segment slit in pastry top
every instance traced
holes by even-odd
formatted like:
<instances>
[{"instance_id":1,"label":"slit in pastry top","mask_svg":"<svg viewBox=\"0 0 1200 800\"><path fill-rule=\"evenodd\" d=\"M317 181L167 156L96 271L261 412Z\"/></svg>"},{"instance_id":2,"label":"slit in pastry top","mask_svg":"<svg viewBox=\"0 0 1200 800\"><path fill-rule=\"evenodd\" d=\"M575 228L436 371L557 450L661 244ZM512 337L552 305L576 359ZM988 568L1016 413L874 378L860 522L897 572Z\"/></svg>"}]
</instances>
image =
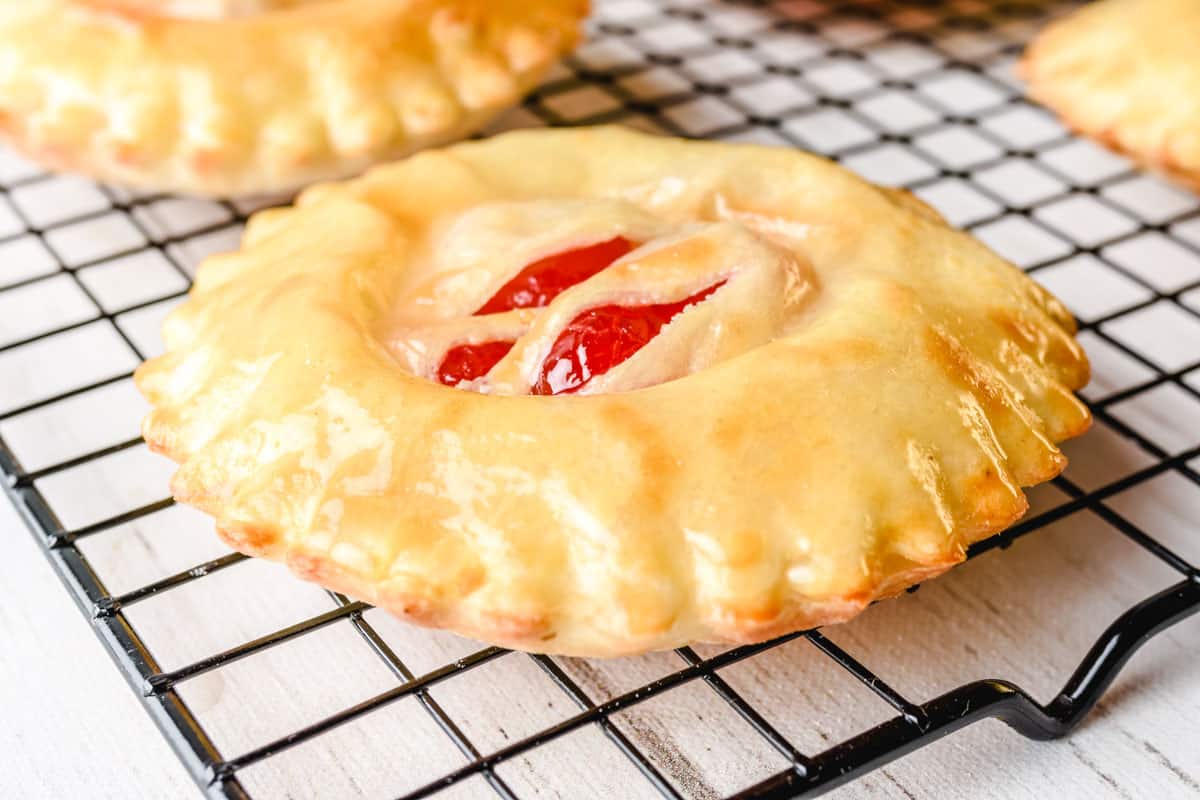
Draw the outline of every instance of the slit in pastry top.
<instances>
[{"instance_id":1,"label":"slit in pastry top","mask_svg":"<svg viewBox=\"0 0 1200 800\"><path fill-rule=\"evenodd\" d=\"M702 301L723 285L722 281L678 302L628 306L609 304L589 309L577 315L559 334L544 360L531 393L541 396L574 393L596 376L604 374L642 348L669 322L688 307ZM548 256L529 265L504 285L476 312L476 316L524 308L544 307L563 291L593 276L633 250L637 245L623 237L616 237L610 240ZM455 346L448 350L438 369L438 381L454 387L483 377L514 347L515 341L497 340Z\"/></svg>"},{"instance_id":2,"label":"slit in pastry top","mask_svg":"<svg viewBox=\"0 0 1200 800\"><path fill-rule=\"evenodd\" d=\"M418 264L412 284L402 291L385 337L393 354L409 372L449 387L486 394L551 396L629 391L680 378L775 339L793 322L817 286L810 268L791 250L742 220L666 220L628 202L607 200L591 203L519 202L475 209L442 223L411 251Z\"/></svg>"}]
</instances>

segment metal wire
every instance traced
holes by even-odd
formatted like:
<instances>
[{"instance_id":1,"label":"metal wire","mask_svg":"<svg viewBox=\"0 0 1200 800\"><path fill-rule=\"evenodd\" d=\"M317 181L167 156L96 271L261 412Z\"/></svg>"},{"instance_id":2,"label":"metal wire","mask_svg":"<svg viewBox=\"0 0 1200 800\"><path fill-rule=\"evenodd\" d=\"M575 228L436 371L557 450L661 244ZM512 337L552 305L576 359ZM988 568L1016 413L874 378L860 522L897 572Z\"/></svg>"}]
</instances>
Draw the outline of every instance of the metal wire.
<instances>
[{"instance_id":1,"label":"metal wire","mask_svg":"<svg viewBox=\"0 0 1200 800\"><path fill-rule=\"evenodd\" d=\"M1068 251L1026 266L1033 272L1087 253L1142 289L1146 297L1080 327L1145 368L1151 377L1089 404L1095 416L1154 459L1151 464L1098 488L1087 489L1063 476L1054 481L1069 499L970 549L971 558L1087 508L1180 575L1179 582L1139 603L1114 620L1050 704L1039 704L1017 685L996 679L965 684L922 704L904 697L874 671L816 630L703 658L689 647L676 651L685 666L635 689L597 703L551 657L529 657L576 707L574 715L492 752L482 752L428 690L506 654L492 646L418 676L363 616L370 607L333 594L336 608L170 671L161 668L124 612L132 605L234 566L245 558L231 553L118 595L111 594L77 545L81 539L165 509L173 502L164 498L73 529L64 526L38 486L42 479L140 445L133 437L35 469L25 469L12 449L0 438L0 465L6 488L72 596L91 619L110 654L200 786L213 797L248 798L238 772L404 697L414 697L467 761L463 766L402 796L421 799L477 774L502 798L517 797L495 767L593 723L664 798L685 796L611 719L613 715L688 682L703 681L790 765L779 773L734 795L738 798L790 798L820 794L983 718L998 718L1031 739L1063 736L1088 712L1137 647L1160 631L1200 610L1200 575L1195 566L1107 504L1110 497L1170 471L1200 486L1200 476L1189 463L1200 457L1200 446L1172 453L1112 412L1114 406L1166 385L1199 399L1200 392L1184 377L1200 365L1200 357L1178 369L1165 369L1109 333L1104 323L1162 302L1198 319L1200 313L1182 300L1200 281L1166 291L1103 255L1113 245L1156 230L1194 253L1195 245L1172 235L1173 225L1200 212L1189 210L1159 223L1140 221L1127 232L1095 244L1071 244ZM801 14L785 3L711 1L680 6L665 1L617 22L606 17L593 26L592 42L617 46L626 55L609 62L577 56L568 60L569 74L546 83L525 105L526 114L549 126L626 120L679 135L720 138L763 137L805 148L814 144L788 122L805 113L831 109L868 135L860 142L830 147L835 158L847 161L891 142L926 163L906 188L918 191L951 177L967 183L994 208L968 225L977 230L1015 215L1057 241L1065 237L1037 213L1066 196L1082 196L1125 217L1132 212L1104 192L1131 175L1128 169L1085 185L1036 156L1072 140L1064 134L1022 149L978 123L1026 103L1018 92L996 79L993 69L1022 49L1018 35L972 59L943 47L945 34L993 32L1044 18L1043 3L998 3L985 12L959 2L805 2ZM346 619L401 684L241 754L221 753L176 691L181 682ZM718 670L802 637L892 707L896 715L818 753L803 753L718 674ZM0 296L67 274L98 310L105 307L79 276L81 269L150 249L159 253L181 278L191 280L173 248L189 239L240 225L247 218L237 206L224 203L230 219L177 234L155 236L137 211L165 197L125 198L103 188L108 207L39 227L14 203L10 203L24 230L0 238L0 245L31 235L54 254L54 231L113 212L123 215L149 244L67 264L58 253L56 270L0 286ZM1063 188L1020 207L974 176L1017 157ZM179 290L4 343L0 355L103 320L138 359L144 355L118 322L118 316L179 296ZM915 146L924 136L966 128L995 152L965 170ZM966 75L990 89L996 100L966 115L920 89L928 79L947 74ZM860 101L899 90L929 117L900 133L862 111ZM768 76L784 78L802 97L791 107L767 113L738 100L738 90ZM898 78L873 63L871 48L905 42L937 56L934 63ZM732 52L758 67L750 73L714 81L691 77L686 66L700 57ZM127 370L4 410L0 423L129 379ZM764 56L756 41L764 32L822 42L818 53L781 61ZM862 88L834 90L816 77L815 67L834 56L870 78ZM676 89L648 98L627 81L650 67L670 69ZM732 34L715 18L733 8L767 16L768 25ZM830 23L849 20L879 29L863 47L832 35ZM564 98L589 87L611 100L607 107L581 112ZM660 43L654 33L680 23L700 38L679 48ZM51 178L36 173L3 183L4 196ZM680 110L715 98L726 112L697 115ZM926 15L927 24L896 27L897 12Z\"/></svg>"}]
</instances>

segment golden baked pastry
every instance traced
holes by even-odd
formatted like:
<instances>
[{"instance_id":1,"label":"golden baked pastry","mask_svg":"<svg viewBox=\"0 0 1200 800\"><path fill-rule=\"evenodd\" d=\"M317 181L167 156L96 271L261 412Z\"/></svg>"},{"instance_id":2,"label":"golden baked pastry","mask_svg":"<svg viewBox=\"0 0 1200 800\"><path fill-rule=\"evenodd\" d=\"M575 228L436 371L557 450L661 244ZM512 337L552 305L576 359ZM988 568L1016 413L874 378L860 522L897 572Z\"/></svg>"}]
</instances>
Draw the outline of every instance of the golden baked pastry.
<instances>
[{"instance_id":1,"label":"golden baked pastry","mask_svg":"<svg viewBox=\"0 0 1200 800\"><path fill-rule=\"evenodd\" d=\"M1194 188L1200 188L1200 56L1196 53L1200 34L1200 3L1195 0L1100 0L1052 24L1038 36L1026 53L1021 66L1031 96L1057 112L1069 126L1148 166Z\"/></svg>"},{"instance_id":2,"label":"golden baked pastry","mask_svg":"<svg viewBox=\"0 0 1200 800\"><path fill-rule=\"evenodd\" d=\"M1071 392L1087 381L1088 366L1065 308L1027 277L906 193L874 187L828 161L792 150L661 138L616 128L527 131L423 153L350 182L310 187L291 208L263 211L250 220L241 251L206 260L189 299L164 325L168 353L141 366L135 380L155 408L143 424L149 446L179 462L172 492L216 517L220 536L240 551L286 562L298 574L423 624L526 650L582 655L618 655L703 641L747 642L852 617L875 598L893 594L962 560L967 545L1005 528L1027 510L1021 487L1050 479L1066 464L1055 443L1087 429L1090 414Z\"/></svg>"},{"instance_id":3,"label":"golden baked pastry","mask_svg":"<svg viewBox=\"0 0 1200 800\"><path fill-rule=\"evenodd\" d=\"M575 43L588 0L0 0L0 134L29 156L48 165L132 186L189 193L230 195L293 190L316 180L353 175L372 163L466 136L528 92L561 54Z\"/></svg>"}]
</instances>

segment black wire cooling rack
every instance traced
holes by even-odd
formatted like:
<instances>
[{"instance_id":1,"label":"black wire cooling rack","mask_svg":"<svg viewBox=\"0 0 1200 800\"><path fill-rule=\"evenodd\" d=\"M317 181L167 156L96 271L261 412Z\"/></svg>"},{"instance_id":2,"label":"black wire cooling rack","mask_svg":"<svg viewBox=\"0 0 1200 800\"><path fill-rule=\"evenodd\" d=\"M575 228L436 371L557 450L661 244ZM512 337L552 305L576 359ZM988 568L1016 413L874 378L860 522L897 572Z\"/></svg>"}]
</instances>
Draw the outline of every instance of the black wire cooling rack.
<instances>
[{"instance_id":1,"label":"black wire cooling rack","mask_svg":"<svg viewBox=\"0 0 1200 800\"><path fill-rule=\"evenodd\" d=\"M1090 347L1104 354L1090 404L1098 423L1138 454L1133 469L1104 482L1057 478L1062 501L972 549L972 558L1086 509L1177 573L1177 581L1117 615L1052 700L1041 704L1011 681L977 679L918 703L888 685L886 662L877 673L817 630L706 655L681 647L678 668L597 700L557 658L528 657L573 706L565 717L494 747L480 748L457 713L435 699L436 690L507 654L490 646L430 668L416 669L367 616L370 607L331 593L329 610L167 669L129 611L143 601L214 579L246 559L231 552L114 594L87 553L89 540L158 518L172 501L118 493L98 519L76 515L70 492L46 490L60 476L94 468L102 474L143 444L128 424L104 438L88 434L103 417L136 419L135 402L125 396L133 364L157 348L149 327L186 292L195 261L206 251L231 246L250 207L140 195L48 175L8 157L1 166L0 260L16 266L0 276L0 310L38 302L53 310L7 332L0 318L0 461L7 489L57 571L157 723L204 791L215 797L250 797L243 772L403 698L413 698L459 753L459 765L400 794L415 799L469 784L486 794L517 797L503 765L592 726L665 798L695 794L615 716L692 681L710 688L786 765L732 797L787 798L821 794L983 718L997 718L1031 739L1059 738L1079 723L1140 644L1200 609L1200 572L1111 502L1114 497L1167 475L1200 488L1200 203L1072 137L1024 99L1010 67L1032 31L1071 3L985 2L760 2L611 0L599 3L588 41L505 125L615 122L677 134L798 146L826 153L875 180L909 187L1058 291L1080 281L1104 283L1092 299L1073 304ZM181 690L192 680L337 624L349 624L393 677L395 685L234 753L220 749ZM723 676L722 669L803 638L890 707L887 719L816 749L801 750ZM23 434L26 421L44 414L83 444L39 453ZM170 623L185 630L193 621L181 616Z\"/></svg>"}]
</instances>

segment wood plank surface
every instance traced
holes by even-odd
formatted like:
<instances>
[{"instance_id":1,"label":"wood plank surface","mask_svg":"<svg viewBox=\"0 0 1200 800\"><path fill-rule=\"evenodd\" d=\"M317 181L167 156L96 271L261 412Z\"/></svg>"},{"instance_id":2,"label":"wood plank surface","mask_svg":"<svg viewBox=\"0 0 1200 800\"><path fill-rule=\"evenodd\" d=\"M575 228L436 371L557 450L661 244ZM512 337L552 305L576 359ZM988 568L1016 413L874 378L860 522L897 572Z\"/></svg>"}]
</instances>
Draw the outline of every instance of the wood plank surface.
<instances>
[{"instance_id":1,"label":"wood plank surface","mask_svg":"<svg viewBox=\"0 0 1200 800\"><path fill-rule=\"evenodd\" d=\"M856 621L826 633L913 700L924 700L965 680L999 676L1017 681L1043 700L1050 698L1102 627L1125 607L1173 580L1167 568L1086 510L925 585L918 593L874 607ZM193 793L185 776L7 506L0 515L5 558L0 567L9 600L0 610L0 682L6 719L0 738L9 766L0 773L0 797L175 797ZM1200 791L1196 720L1200 719L1200 674L1193 668L1200 617L1159 637L1137 656L1080 732L1063 742L1030 743L997 722L980 724L835 792L834 797L1042 798L1047 797L1188 798ZM180 693L225 754L236 755L400 683L348 622L340 622L181 684ZM407 791L467 761L418 701L409 697L243 772L245 785L264 798L384 797ZM250 561L132 607L129 616L169 669L334 607L328 596L271 565ZM615 725L684 797L706 800L737 790L784 767L786 762L703 682L692 682L614 716ZM890 716L890 709L805 641L797 641L722 670L721 677L797 747L813 752ZM513 653L440 684L430 695L481 753L490 751L577 713L577 708L528 656ZM498 776L522 798L655 797L653 789L597 726L589 726L499 768ZM145 561L174 569L171 534L191 512L163 512L100 535L86 545L106 581L120 587L146 580ZM614 660L557 660L596 703L684 667L676 654ZM479 643L415 629L374 610L366 618L414 674L421 674L475 651ZM1062 502L1062 493L1050 487L1037 491L1035 512ZM495 796L481 779L455 790L462 797ZM101 557L118 542L138 549L140 558ZM700 646L702 656L721 649Z\"/></svg>"}]
</instances>

